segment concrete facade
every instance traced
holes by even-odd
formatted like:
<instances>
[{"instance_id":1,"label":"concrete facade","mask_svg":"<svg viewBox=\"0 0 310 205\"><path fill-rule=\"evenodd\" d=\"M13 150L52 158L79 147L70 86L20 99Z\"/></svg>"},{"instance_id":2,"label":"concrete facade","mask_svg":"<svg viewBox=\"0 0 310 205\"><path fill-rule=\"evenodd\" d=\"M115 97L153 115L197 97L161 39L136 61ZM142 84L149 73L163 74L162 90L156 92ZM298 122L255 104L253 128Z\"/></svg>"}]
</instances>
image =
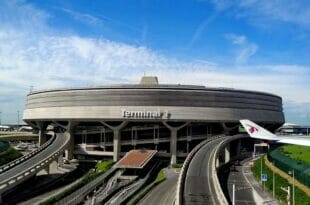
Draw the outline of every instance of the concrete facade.
<instances>
[{"instance_id":1,"label":"concrete facade","mask_svg":"<svg viewBox=\"0 0 310 205\"><path fill-rule=\"evenodd\" d=\"M198 135L207 136L219 133L239 124L240 119L246 118L270 127L279 127L284 121L281 97L271 94L261 92L187 85L167 85L159 84L157 79L147 78L141 80L141 84L125 85L103 86L84 88L63 89L39 91L28 94L23 119L33 127L43 132L49 124L64 131L68 131L68 124L74 122L75 126L70 129L73 140L70 153L76 145L82 145L79 147L95 147L91 152L100 152L100 156L113 156L114 161L118 160L122 152L137 146L146 148L153 147L161 149L158 154L171 156L171 163L177 163L177 156L185 156L195 144L202 140ZM108 130L104 142L102 142L102 133L102 129ZM192 133L188 134L188 130L193 128L199 134L195 137ZM89 153L86 148L80 152ZM182 152L184 145L187 151ZM81 129L84 134L79 135Z\"/></svg>"}]
</instances>

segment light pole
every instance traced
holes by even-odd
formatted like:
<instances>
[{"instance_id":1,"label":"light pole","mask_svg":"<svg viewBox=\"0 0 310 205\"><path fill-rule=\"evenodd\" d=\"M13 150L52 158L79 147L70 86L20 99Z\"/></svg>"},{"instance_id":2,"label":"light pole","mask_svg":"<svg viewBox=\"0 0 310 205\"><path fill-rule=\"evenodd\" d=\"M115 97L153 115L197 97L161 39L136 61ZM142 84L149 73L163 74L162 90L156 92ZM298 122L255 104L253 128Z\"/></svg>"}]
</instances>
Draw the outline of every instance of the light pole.
<instances>
[{"instance_id":1,"label":"light pole","mask_svg":"<svg viewBox=\"0 0 310 205\"><path fill-rule=\"evenodd\" d=\"M21 111L17 110L17 125L19 125L19 112Z\"/></svg>"},{"instance_id":2,"label":"light pole","mask_svg":"<svg viewBox=\"0 0 310 205\"><path fill-rule=\"evenodd\" d=\"M290 176L292 173L293 181L293 191L292 189L293 193L292 196L293 194L292 198L293 202L293 205L295 205L295 182L294 169L291 171L289 171Z\"/></svg>"},{"instance_id":3,"label":"light pole","mask_svg":"<svg viewBox=\"0 0 310 205\"><path fill-rule=\"evenodd\" d=\"M262 170L263 164L262 159L263 161L263 156L261 156L261 160L260 169L260 174L261 182L263 185L262 176Z\"/></svg>"},{"instance_id":4,"label":"light pole","mask_svg":"<svg viewBox=\"0 0 310 205\"><path fill-rule=\"evenodd\" d=\"M235 205L235 184L233 184L233 191L232 189L233 193L231 194L233 194L232 199L232 205Z\"/></svg>"},{"instance_id":5,"label":"light pole","mask_svg":"<svg viewBox=\"0 0 310 205\"><path fill-rule=\"evenodd\" d=\"M273 198L275 198L275 173L273 170ZM273 162L273 164L274 164L274 163Z\"/></svg>"},{"instance_id":6,"label":"light pole","mask_svg":"<svg viewBox=\"0 0 310 205\"><path fill-rule=\"evenodd\" d=\"M0 126L1 124L1 116L2 112L0 110Z\"/></svg>"}]
</instances>

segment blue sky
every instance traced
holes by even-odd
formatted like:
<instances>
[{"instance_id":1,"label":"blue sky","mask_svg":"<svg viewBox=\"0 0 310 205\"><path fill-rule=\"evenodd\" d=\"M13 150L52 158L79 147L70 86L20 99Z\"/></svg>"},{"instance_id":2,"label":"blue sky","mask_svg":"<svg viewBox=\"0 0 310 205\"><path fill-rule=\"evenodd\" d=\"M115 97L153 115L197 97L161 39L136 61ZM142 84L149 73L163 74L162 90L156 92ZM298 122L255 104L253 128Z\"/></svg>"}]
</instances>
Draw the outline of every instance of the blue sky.
<instances>
[{"instance_id":1,"label":"blue sky","mask_svg":"<svg viewBox=\"0 0 310 205\"><path fill-rule=\"evenodd\" d=\"M0 108L2 123L17 123L17 110L24 110L25 97L32 85L36 91L40 89L118 83L136 83L143 74L157 75L161 83L199 84L216 87L228 87L269 92L282 96L286 118L288 122L304 124L310 124L310 55L310 3L306 0L295 1L289 0L182 0L175 1L169 0L88 1L84 0L65 1L55 0L9 0L1 0L0 5Z\"/></svg>"}]
</instances>

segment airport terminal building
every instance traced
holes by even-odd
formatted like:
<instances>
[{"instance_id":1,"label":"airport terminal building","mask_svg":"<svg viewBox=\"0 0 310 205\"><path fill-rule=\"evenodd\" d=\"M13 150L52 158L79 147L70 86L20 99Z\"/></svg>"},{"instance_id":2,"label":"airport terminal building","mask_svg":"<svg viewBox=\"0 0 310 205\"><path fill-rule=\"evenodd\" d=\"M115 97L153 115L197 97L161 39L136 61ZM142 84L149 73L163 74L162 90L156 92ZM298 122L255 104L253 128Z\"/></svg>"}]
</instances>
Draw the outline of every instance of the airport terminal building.
<instances>
[{"instance_id":1,"label":"airport terminal building","mask_svg":"<svg viewBox=\"0 0 310 205\"><path fill-rule=\"evenodd\" d=\"M239 120L245 118L257 122L271 130L275 130L284 123L284 117L281 97L271 94L262 92L210 87L191 85L169 84L159 84L157 77L143 76L139 84L125 84L105 86L60 89L36 91L28 94L23 119L35 129L39 130L39 140L41 144L45 141L48 131L52 129L58 132L68 132L71 136L71 142L67 152L68 159L76 158L80 159L95 158L111 158L117 160L128 151L134 149L148 149L157 150L157 155L171 159L171 163L176 163L177 159L186 157L193 147L206 138L223 133L238 131Z\"/></svg>"}]
</instances>

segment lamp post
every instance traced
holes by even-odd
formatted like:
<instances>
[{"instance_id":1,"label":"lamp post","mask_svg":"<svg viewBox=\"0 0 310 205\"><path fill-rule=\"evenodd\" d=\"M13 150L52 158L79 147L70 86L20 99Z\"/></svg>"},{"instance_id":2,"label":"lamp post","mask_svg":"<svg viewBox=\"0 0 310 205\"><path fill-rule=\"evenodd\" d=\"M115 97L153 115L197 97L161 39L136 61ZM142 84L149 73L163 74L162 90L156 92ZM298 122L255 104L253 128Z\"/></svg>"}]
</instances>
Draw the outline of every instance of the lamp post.
<instances>
[{"instance_id":1,"label":"lamp post","mask_svg":"<svg viewBox=\"0 0 310 205\"><path fill-rule=\"evenodd\" d=\"M235 184L233 184L233 191L232 189L233 193L231 194L233 194L232 199L232 205L235 205Z\"/></svg>"},{"instance_id":2,"label":"lamp post","mask_svg":"<svg viewBox=\"0 0 310 205\"><path fill-rule=\"evenodd\" d=\"M262 159L263 161L263 156L261 156L260 170L260 172L261 184L263 184L262 177L262 172L263 164Z\"/></svg>"},{"instance_id":3,"label":"lamp post","mask_svg":"<svg viewBox=\"0 0 310 205\"><path fill-rule=\"evenodd\" d=\"M17 125L19 125L19 112L21 111L17 110Z\"/></svg>"},{"instance_id":4,"label":"lamp post","mask_svg":"<svg viewBox=\"0 0 310 205\"><path fill-rule=\"evenodd\" d=\"M273 198L275 198L275 173L273 169ZM274 162L272 162L273 167L274 166Z\"/></svg>"}]
</instances>

